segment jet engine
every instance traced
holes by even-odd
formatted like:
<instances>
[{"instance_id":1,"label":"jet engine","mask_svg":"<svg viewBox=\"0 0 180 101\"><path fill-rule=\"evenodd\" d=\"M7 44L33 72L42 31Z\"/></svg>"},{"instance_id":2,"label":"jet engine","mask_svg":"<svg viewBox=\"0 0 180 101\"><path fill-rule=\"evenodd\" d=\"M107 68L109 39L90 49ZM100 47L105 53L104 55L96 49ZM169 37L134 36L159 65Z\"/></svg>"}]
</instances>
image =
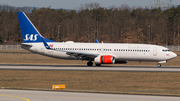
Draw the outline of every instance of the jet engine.
<instances>
[{"instance_id":1,"label":"jet engine","mask_svg":"<svg viewBox=\"0 0 180 101\"><path fill-rule=\"evenodd\" d=\"M114 64L115 63L115 59L114 56L108 55L101 55L103 56L99 56L94 59L95 64Z\"/></svg>"}]
</instances>

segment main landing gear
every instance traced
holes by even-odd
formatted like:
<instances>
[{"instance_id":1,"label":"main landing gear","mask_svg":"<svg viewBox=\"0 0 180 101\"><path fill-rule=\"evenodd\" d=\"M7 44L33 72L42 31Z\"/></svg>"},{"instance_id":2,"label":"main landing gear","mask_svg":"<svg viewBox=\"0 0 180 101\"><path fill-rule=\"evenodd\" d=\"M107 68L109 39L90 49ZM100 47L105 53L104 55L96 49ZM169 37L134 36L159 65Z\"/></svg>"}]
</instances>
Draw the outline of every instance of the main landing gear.
<instances>
[{"instance_id":1,"label":"main landing gear","mask_svg":"<svg viewBox=\"0 0 180 101\"><path fill-rule=\"evenodd\" d=\"M90 62L87 62L87 66L93 66L93 62L92 61L88 61ZM94 64L97 66L101 66L101 64Z\"/></svg>"},{"instance_id":2,"label":"main landing gear","mask_svg":"<svg viewBox=\"0 0 180 101\"><path fill-rule=\"evenodd\" d=\"M89 62L87 62L87 66L93 66L93 62L91 61Z\"/></svg>"},{"instance_id":3,"label":"main landing gear","mask_svg":"<svg viewBox=\"0 0 180 101\"><path fill-rule=\"evenodd\" d=\"M96 64L96 66L101 66L101 64Z\"/></svg>"},{"instance_id":4,"label":"main landing gear","mask_svg":"<svg viewBox=\"0 0 180 101\"><path fill-rule=\"evenodd\" d=\"M157 64L158 67L161 67L161 64Z\"/></svg>"}]
</instances>

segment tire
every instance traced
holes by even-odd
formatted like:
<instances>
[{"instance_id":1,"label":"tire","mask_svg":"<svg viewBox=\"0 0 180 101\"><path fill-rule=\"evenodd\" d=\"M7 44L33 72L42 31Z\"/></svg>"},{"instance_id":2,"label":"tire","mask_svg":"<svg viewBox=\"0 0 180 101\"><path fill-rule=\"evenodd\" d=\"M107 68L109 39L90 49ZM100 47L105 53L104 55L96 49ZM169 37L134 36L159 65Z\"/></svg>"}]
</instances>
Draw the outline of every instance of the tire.
<instances>
[{"instance_id":1,"label":"tire","mask_svg":"<svg viewBox=\"0 0 180 101\"><path fill-rule=\"evenodd\" d=\"M161 64L156 65L159 67L161 67Z\"/></svg>"},{"instance_id":2,"label":"tire","mask_svg":"<svg viewBox=\"0 0 180 101\"><path fill-rule=\"evenodd\" d=\"M87 66L93 66L93 62L87 62Z\"/></svg>"},{"instance_id":3,"label":"tire","mask_svg":"<svg viewBox=\"0 0 180 101\"><path fill-rule=\"evenodd\" d=\"M101 64L96 64L96 66L101 66Z\"/></svg>"}]
</instances>

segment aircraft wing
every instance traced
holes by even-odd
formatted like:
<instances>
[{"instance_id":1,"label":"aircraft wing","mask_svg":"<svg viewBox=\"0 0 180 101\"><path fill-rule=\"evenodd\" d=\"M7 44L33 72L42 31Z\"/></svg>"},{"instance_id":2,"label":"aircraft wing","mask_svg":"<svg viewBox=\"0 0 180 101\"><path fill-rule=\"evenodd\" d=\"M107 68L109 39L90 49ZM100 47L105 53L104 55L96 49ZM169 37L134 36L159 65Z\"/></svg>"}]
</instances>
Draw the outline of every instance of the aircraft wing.
<instances>
[{"instance_id":1,"label":"aircraft wing","mask_svg":"<svg viewBox=\"0 0 180 101\"><path fill-rule=\"evenodd\" d=\"M82 52L66 51L64 50L58 50L50 48L49 46L44 39L45 38L42 38L45 48L50 50L54 50L62 52L66 52L67 55L69 55L69 57L75 57L75 59L86 60L88 60L93 59L99 55L99 54L86 53Z\"/></svg>"},{"instance_id":2,"label":"aircraft wing","mask_svg":"<svg viewBox=\"0 0 180 101\"><path fill-rule=\"evenodd\" d=\"M70 55L69 57L72 57L72 56L77 57L75 59L80 59L80 60L90 60L93 59L98 56L99 54L90 54L91 53L73 52L73 51L64 51L64 52L66 52L67 55ZM60 51L60 50L57 50ZM63 51L62 52L63 52Z\"/></svg>"}]
</instances>

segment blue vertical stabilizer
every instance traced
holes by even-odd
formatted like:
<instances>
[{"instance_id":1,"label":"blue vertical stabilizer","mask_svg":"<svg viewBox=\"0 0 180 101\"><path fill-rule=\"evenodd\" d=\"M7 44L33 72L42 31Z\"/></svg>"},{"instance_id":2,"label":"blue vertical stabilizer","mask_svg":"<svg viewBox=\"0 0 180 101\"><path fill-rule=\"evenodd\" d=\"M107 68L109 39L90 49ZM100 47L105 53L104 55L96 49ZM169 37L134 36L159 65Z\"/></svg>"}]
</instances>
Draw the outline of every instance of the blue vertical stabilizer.
<instances>
[{"instance_id":1,"label":"blue vertical stabilizer","mask_svg":"<svg viewBox=\"0 0 180 101\"><path fill-rule=\"evenodd\" d=\"M19 21L20 29L21 27L21 32L24 44L25 43L32 43L43 42L42 38L44 37L38 32L38 31L32 23L25 14L24 12L17 12L18 17ZM56 42L45 38L43 39L47 42Z\"/></svg>"}]
</instances>

